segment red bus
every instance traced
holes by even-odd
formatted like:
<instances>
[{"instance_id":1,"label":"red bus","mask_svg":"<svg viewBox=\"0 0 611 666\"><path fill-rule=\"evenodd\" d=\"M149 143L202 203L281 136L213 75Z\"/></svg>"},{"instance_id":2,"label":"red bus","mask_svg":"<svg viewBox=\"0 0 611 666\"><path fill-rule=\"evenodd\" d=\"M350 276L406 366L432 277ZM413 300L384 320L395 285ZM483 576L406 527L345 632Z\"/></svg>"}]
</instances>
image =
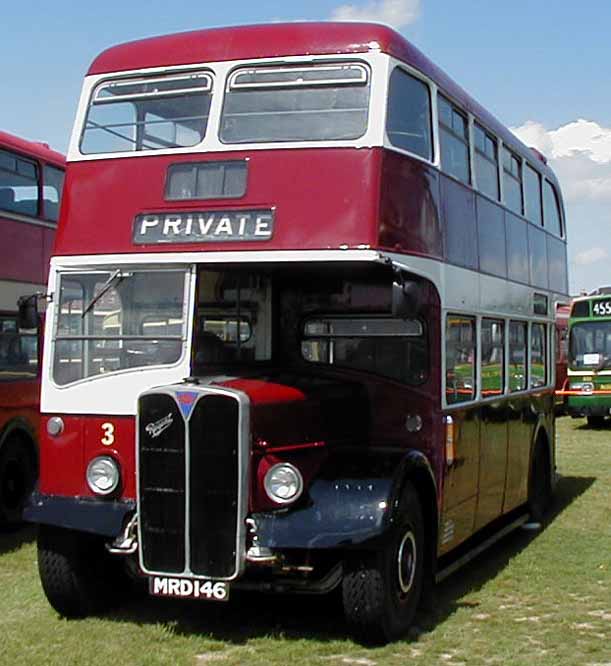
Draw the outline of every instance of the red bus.
<instances>
[{"instance_id":1,"label":"red bus","mask_svg":"<svg viewBox=\"0 0 611 666\"><path fill-rule=\"evenodd\" d=\"M0 224L2 228L2 242L0 246L0 524L19 522L24 502L32 490L38 467L38 435L39 417L38 330L20 330L17 312L18 299L46 290L49 262L58 217L65 163L64 157L44 144L27 141L0 131Z\"/></svg>"},{"instance_id":2,"label":"red bus","mask_svg":"<svg viewBox=\"0 0 611 666\"><path fill-rule=\"evenodd\" d=\"M233 589L324 593L341 586L348 626L362 641L383 642L403 635L431 586L502 533L542 514L554 486L554 319L556 302L567 297L565 218L557 180L542 158L524 145L398 33L374 24L310 23L214 29L148 39L111 48L94 60L85 79L69 151L65 198L50 275L43 369L40 486L27 515L40 525L38 546L41 581L50 603L64 616L83 616L121 600L123 571L148 579L150 594L225 601Z\"/></svg>"},{"instance_id":3,"label":"red bus","mask_svg":"<svg viewBox=\"0 0 611 666\"><path fill-rule=\"evenodd\" d=\"M555 342L556 352L556 413L560 415L566 413L566 398L563 393L567 386L568 350L568 345L569 319L571 308L571 302L566 303L558 303L556 307L556 338Z\"/></svg>"}]
</instances>

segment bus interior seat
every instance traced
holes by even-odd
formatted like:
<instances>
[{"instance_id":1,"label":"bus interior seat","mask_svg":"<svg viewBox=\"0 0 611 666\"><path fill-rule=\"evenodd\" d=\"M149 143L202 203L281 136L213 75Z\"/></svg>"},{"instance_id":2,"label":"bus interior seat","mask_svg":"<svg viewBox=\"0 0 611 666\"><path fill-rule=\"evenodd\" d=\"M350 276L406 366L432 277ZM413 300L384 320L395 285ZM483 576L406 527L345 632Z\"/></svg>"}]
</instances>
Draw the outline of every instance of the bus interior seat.
<instances>
[{"instance_id":1,"label":"bus interior seat","mask_svg":"<svg viewBox=\"0 0 611 666\"><path fill-rule=\"evenodd\" d=\"M15 197L13 189L9 188L0 188L0 209L9 210L15 210Z\"/></svg>"}]
</instances>

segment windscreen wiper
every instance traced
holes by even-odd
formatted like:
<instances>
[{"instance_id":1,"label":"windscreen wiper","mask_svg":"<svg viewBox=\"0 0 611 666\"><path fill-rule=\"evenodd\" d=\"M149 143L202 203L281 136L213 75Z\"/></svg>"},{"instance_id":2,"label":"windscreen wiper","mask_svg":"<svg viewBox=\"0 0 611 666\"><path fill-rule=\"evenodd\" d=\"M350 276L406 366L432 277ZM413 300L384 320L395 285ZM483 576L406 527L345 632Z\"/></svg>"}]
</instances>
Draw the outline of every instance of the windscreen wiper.
<instances>
[{"instance_id":1,"label":"windscreen wiper","mask_svg":"<svg viewBox=\"0 0 611 666\"><path fill-rule=\"evenodd\" d=\"M108 279L102 286L100 290L91 300L83 310L81 317L83 319L86 315L105 294L113 287L117 285L127 277L131 277L132 273L123 273L120 269L116 269Z\"/></svg>"}]
</instances>

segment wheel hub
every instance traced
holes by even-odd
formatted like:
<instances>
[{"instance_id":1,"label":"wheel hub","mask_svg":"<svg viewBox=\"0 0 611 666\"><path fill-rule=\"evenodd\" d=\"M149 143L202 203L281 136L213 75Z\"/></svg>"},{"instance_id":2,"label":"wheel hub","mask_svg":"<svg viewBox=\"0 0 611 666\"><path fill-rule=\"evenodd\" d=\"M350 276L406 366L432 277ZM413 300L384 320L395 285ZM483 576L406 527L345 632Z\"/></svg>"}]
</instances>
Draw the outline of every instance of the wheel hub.
<instances>
[{"instance_id":1,"label":"wheel hub","mask_svg":"<svg viewBox=\"0 0 611 666\"><path fill-rule=\"evenodd\" d=\"M416 539L410 528L403 536L400 543L397 556L398 576L399 589L404 596L409 592L413 584L416 568L417 556Z\"/></svg>"}]
</instances>

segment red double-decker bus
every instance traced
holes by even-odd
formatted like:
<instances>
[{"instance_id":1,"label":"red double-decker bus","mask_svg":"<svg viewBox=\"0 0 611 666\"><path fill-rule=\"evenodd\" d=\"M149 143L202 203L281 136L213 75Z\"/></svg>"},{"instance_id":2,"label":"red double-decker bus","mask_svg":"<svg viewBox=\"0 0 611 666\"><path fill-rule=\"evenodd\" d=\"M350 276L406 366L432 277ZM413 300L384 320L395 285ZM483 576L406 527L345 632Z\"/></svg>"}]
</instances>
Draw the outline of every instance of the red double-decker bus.
<instances>
[{"instance_id":1,"label":"red double-decker bus","mask_svg":"<svg viewBox=\"0 0 611 666\"><path fill-rule=\"evenodd\" d=\"M0 131L0 225L3 233L0 248L0 524L15 523L20 520L24 501L32 490L38 467L38 436L39 414L38 331L19 329L17 306L18 299L46 290L48 268L57 221L64 173L64 157L44 144L27 141Z\"/></svg>"},{"instance_id":2,"label":"red double-decker bus","mask_svg":"<svg viewBox=\"0 0 611 666\"><path fill-rule=\"evenodd\" d=\"M430 587L497 537L531 517L540 520L554 486L554 321L556 301L566 300L567 282L564 216L558 182L542 157L525 146L397 32L373 24L309 23L206 30L144 40L111 48L94 60L85 80L69 151L65 198L50 278L43 367L40 486L27 515L40 524L38 547L41 582L51 604L66 617L91 613L121 600L123 571L148 579L151 594L225 601L232 589L325 593L341 585L348 626L362 641L383 642L403 635Z\"/></svg>"}]
</instances>

